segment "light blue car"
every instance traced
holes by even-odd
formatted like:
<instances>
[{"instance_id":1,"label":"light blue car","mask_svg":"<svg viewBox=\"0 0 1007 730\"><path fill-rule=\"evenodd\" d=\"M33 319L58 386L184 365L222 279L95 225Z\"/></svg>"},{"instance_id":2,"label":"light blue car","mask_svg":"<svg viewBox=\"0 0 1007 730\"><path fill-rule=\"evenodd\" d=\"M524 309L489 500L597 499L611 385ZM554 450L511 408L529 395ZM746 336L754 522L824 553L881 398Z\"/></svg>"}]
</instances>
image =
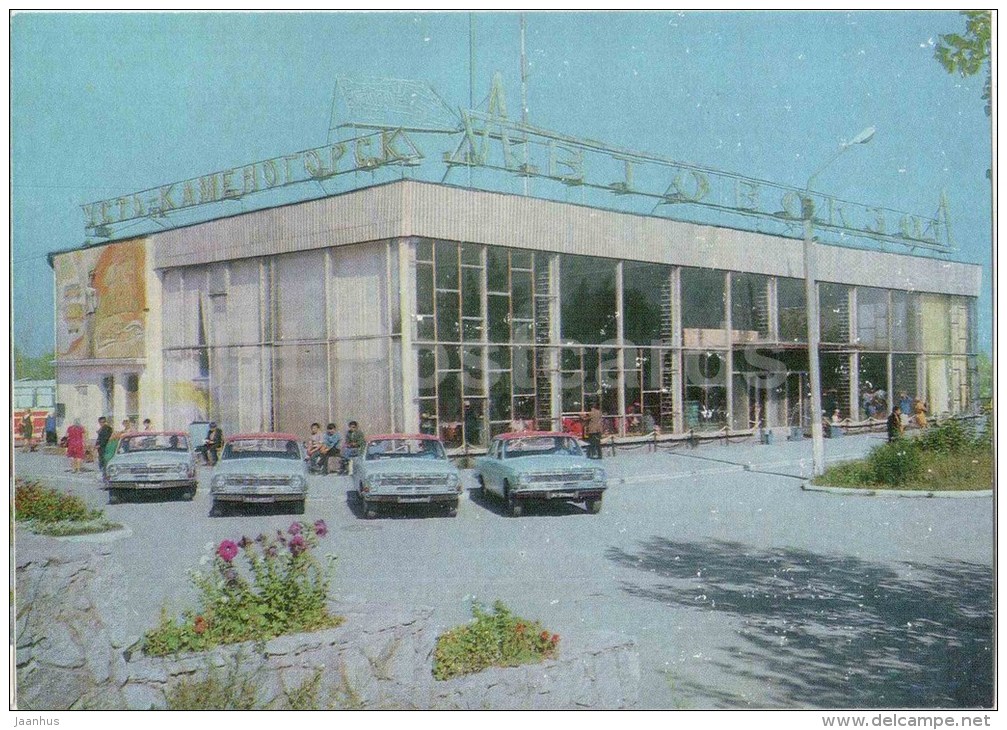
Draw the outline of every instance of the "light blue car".
<instances>
[{"instance_id":1,"label":"light blue car","mask_svg":"<svg viewBox=\"0 0 1007 730\"><path fill-rule=\"evenodd\" d=\"M439 504L445 507L449 516L456 517L462 488L459 472L447 457L443 445L435 436L422 434L385 434L369 436L362 451L353 461L352 473L364 515L368 519L376 517L379 505Z\"/></svg>"},{"instance_id":2,"label":"light blue car","mask_svg":"<svg viewBox=\"0 0 1007 730\"><path fill-rule=\"evenodd\" d=\"M559 500L584 503L588 512L597 514L601 510L602 496L607 484L605 470L585 457L576 437L572 434L555 432L521 432L500 434L494 438L486 456L478 459L475 468L479 487L484 491L505 500L511 516L521 516L525 505L533 501Z\"/></svg>"}]
</instances>

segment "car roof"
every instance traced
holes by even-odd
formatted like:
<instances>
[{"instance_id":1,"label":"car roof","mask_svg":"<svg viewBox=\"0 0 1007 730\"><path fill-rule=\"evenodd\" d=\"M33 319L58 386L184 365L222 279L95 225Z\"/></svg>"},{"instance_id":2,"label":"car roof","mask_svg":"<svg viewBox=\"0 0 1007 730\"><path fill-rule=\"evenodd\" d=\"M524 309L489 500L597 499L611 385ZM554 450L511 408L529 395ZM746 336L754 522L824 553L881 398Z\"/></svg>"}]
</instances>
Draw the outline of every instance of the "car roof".
<instances>
[{"instance_id":1,"label":"car roof","mask_svg":"<svg viewBox=\"0 0 1007 730\"><path fill-rule=\"evenodd\" d=\"M264 432L260 433L243 433L230 436L224 440L228 442L240 440L266 439L281 440L292 440L296 442L300 440L299 436L290 433L274 432Z\"/></svg>"},{"instance_id":2,"label":"car roof","mask_svg":"<svg viewBox=\"0 0 1007 730\"><path fill-rule=\"evenodd\" d=\"M413 439L438 441L440 440L436 435L427 434L391 433L393 434L377 434L366 437L367 442L382 440L403 439Z\"/></svg>"},{"instance_id":3,"label":"car roof","mask_svg":"<svg viewBox=\"0 0 1007 730\"><path fill-rule=\"evenodd\" d=\"M564 432L536 431L524 431L522 432L509 432L497 435L494 439L507 440L521 438L548 437L567 437L577 439L578 437L572 433Z\"/></svg>"}]
</instances>

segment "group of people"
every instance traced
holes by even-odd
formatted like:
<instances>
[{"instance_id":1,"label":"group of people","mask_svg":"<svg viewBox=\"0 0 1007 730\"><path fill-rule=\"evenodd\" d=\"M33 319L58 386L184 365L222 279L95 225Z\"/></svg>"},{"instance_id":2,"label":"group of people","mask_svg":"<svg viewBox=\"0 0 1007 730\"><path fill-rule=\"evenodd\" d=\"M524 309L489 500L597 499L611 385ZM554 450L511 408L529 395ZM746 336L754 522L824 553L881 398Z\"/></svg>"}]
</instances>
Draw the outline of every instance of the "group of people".
<instances>
[{"instance_id":1,"label":"group of people","mask_svg":"<svg viewBox=\"0 0 1007 730\"><path fill-rule=\"evenodd\" d=\"M328 423L323 433L319 422L311 423L310 432L306 445L310 469L324 475L329 474L329 463L331 458L338 457L338 473L345 473L350 459L360 454L365 444L365 437L356 421L349 421L345 435L345 441L338 431L335 423Z\"/></svg>"}]
</instances>

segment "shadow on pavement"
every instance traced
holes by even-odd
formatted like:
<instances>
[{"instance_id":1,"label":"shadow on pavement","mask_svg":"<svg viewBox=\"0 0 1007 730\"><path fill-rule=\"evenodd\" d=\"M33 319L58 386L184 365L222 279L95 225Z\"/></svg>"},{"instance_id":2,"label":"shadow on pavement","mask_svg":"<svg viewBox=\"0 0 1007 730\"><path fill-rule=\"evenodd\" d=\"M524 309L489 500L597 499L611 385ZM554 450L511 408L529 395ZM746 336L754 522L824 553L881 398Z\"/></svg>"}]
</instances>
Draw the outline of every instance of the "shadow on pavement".
<instances>
[{"instance_id":1,"label":"shadow on pavement","mask_svg":"<svg viewBox=\"0 0 1007 730\"><path fill-rule=\"evenodd\" d=\"M741 619L740 648L730 649L735 660L717 665L726 673L758 681L772 688L784 707L991 707L993 702L993 578L990 566L954 561L933 565L902 564L906 575L899 575L892 567L851 557L825 555L797 549L758 549L728 541L676 542L654 537L633 554L613 547L605 554L612 561L657 577L658 581L639 585L625 582L622 589L634 596L678 607L724 612ZM738 696L696 684L683 687L711 698L721 706L738 706Z\"/></svg>"}]
</instances>

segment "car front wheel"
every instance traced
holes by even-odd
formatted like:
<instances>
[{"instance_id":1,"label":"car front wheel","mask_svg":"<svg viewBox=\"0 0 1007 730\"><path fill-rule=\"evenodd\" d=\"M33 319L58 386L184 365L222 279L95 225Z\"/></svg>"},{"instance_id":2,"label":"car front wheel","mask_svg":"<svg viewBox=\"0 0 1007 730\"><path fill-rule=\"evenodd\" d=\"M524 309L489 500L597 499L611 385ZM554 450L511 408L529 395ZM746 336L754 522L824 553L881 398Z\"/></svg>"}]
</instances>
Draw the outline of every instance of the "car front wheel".
<instances>
[{"instance_id":1,"label":"car front wheel","mask_svg":"<svg viewBox=\"0 0 1007 730\"><path fill-rule=\"evenodd\" d=\"M596 514L600 513L602 506L602 500L600 499L586 500L585 505L588 512L592 514Z\"/></svg>"},{"instance_id":2,"label":"car front wheel","mask_svg":"<svg viewBox=\"0 0 1007 730\"><path fill-rule=\"evenodd\" d=\"M114 489L109 489L108 494L108 505L114 505L119 504L122 500L122 496L120 490Z\"/></svg>"},{"instance_id":3,"label":"car front wheel","mask_svg":"<svg viewBox=\"0 0 1007 730\"><path fill-rule=\"evenodd\" d=\"M520 517L523 512L523 505L509 489L509 485L505 484L505 491L508 511L511 517Z\"/></svg>"},{"instance_id":4,"label":"car front wheel","mask_svg":"<svg viewBox=\"0 0 1007 730\"><path fill-rule=\"evenodd\" d=\"M377 510L376 505L364 499L362 502L363 511L365 519L373 519L377 517Z\"/></svg>"}]
</instances>

